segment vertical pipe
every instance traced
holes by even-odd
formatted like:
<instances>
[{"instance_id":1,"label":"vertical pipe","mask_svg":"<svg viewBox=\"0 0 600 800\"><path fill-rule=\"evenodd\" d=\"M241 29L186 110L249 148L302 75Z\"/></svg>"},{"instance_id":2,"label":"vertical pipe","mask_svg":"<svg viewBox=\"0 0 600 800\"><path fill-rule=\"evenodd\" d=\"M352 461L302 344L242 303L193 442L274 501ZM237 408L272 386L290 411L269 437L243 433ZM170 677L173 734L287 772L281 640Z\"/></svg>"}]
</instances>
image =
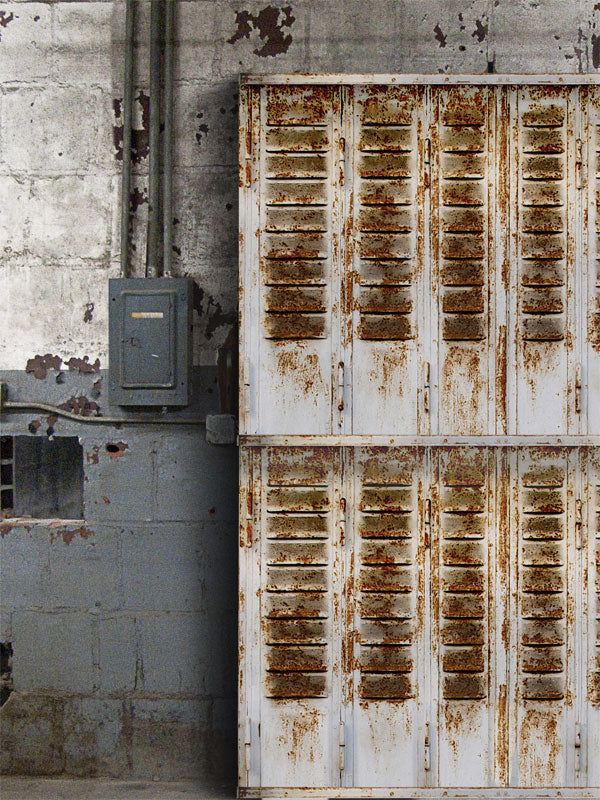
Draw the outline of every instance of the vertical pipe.
<instances>
[{"instance_id":1,"label":"vertical pipe","mask_svg":"<svg viewBox=\"0 0 600 800\"><path fill-rule=\"evenodd\" d=\"M175 0L171 0L166 3L165 12L165 39L164 62L164 98L165 116L163 146L163 260L164 274L171 277L172 269L173 236L172 217L172 147L173 113L173 49Z\"/></svg>"},{"instance_id":2,"label":"vertical pipe","mask_svg":"<svg viewBox=\"0 0 600 800\"><path fill-rule=\"evenodd\" d=\"M129 221L131 170L131 146L133 83L133 41L134 19L134 0L127 0L126 7L124 79L123 108L122 194L121 199L121 245L120 250L121 258L120 277L128 278Z\"/></svg>"},{"instance_id":3,"label":"vertical pipe","mask_svg":"<svg viewBox=\"0 0 600 800\"><path fill-rule=\"evenodd\" d=\"M150 120L149 143L149 203L146 260L146 273L148 277L160 277L162 270L162 254L159 248L160 242L160 126L160 101L161 61L160 45L163 0L151 0L151 35L150 58Z\"/></svg>"}]
</instances>

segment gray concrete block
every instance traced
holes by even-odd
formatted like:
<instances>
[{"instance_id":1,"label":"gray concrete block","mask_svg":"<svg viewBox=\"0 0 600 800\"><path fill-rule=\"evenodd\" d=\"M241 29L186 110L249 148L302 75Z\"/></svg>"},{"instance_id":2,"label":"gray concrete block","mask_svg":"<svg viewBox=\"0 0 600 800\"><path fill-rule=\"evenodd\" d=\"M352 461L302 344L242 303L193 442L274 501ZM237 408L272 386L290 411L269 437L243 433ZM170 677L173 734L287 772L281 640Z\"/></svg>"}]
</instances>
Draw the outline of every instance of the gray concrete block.
<instances>
[{"instance_id":1,"label":"gray concrete block","mask_svg":"<svg viewBox=\"0 0 600 800\"><path fill-rule=\"evenodd\" d=\"M91 460L86 466L87 481L84 488L84 511L86 519L92 523L96 521L133 520L152 520L155 516L155 499L156 495L155 476L157 453L156 443L157 433L147 426L136 428L129 426L120 430L112 429L97 436L97 444L90 443L85 449ZM117 445L120 452L111 454L106 449L106 445Z\"/></svg>"},{"instance_id":2,"label":"gray concrete block","mask_svg":"<svg viewBox=\"0 0 600 800\"><path fill-rule=\"evenodd\" d=\"M203 430L182 433L176 438L166 436L160 440L157 449L157 519L170 520L237 520L237 451L235 447L214 448L206 443ZM199 476L210 476L210 480L199 480Z\"/></svg>"},{"instance_id":3,"label":"gray concrete block","mask_svg":"<svg viewBox=\"0 0 600 800\"><path fill-rule=\"evenodd\" d=\"M92 776L101 771L100 765L108 761L114 771L116 766L119 774L127 774L126 754L119 747L122 724L122 701L87 697L72 697L65 702L63 716L62 745L64 756L64 770L67 774L75 776Z\"/></svg>"},{"instance_id":4,"label":"gray concrete block","mask_svg":"<svg viewBox=\"0 0 600 800\"><path fill-rule=\"evenodd\" d=\"M49 549L49 568L45 589L46 603L47 607L79 609L97 613L122 607L123 593L121 570L120 535L118 530L96 526L82 526L83 533L76 533L73 537L68 528L62 536L49 529L50 544Z\"/></svg>"},{"instance_id":5,"label":"gray concrete block","mask_svg":"<svg viewBox=\"0 0 600 800\"><path fill-rule=\"evenodd\" d=\"M110 98L99 90L70 87L47 86L34 88L21 89L5 94L2 98L2 113L3 123L1 155L3 161L11 170L41 173L47 175L59 175L88 172L106 158L112 133L110 125Z\"/></svg>"},{"instance_id":6,"label":"gray concrete block","mask_svg":"<svg viewBox=\"0 0 600 800\"><path fill-rule=\"evenodd\" d=\"M26 4L12 2L3 4L2 49L2 57L0 61L0 83L17 82L30 82L47 79L51 75L52 59L52 6L46 3L31 2Z\"/></svg>"},{"instance_id":7,"label":"gray concrete block","mask_svg":"<svg viewBox=\"0 0 600 800\"><path fill-rule=\"evenodd\" d=\"M122 536L122 561L124 590L124 608L138 610L167 611L197 611L205 607L205 562L203 558L203 530L197 526L187 528L178 522L150 529L124 529Z\"/></svg>"},{"instance_id":8,"label":"gray concrete block","mask_svg":"<svg viewBox=\"0 0 600 800\"><path fill-rule=\"evenodd\" d=\"M4 610L0 610L0 642L8 642L12 641L12 615L11 611L2 609Z\"/></svg>"},{"instance_id":9,"label":"gray concrete block","mask_svg":"<svg viewBox=\"0 0 600 800\"><path fill-rule=\"evenodd\" d=\"M228 80L215 83L180 82L175 88L174 131L174 142L173 159L178 168L189 166L223 165L237 167L238 155L238 88L236 82Z\"/></svg>"},{"instance_id":10,"label":"gray concrete block","mask_svg":"<svg viewBox=\"0 0 600 800\"><path fill-rule=\"evenodd\" d=\"M2 771L9 774L54 775L63 773L65 764L62 740L63 728L64 699L50 696L36 695L14 691L2 708Z\"/></svg>"},{"instance_id":11,"label":"gray concrete block","mask_svg":"<svg viewBox=\"0 0 600 800\"><path fill-rule=\"evenodd\" d=\"M587 15L579 4L570 4L555 0L516 0L510 4L502 3L494 10L493 30L494 34L493 45L496 56L496 72L525 72L529 73L544 72L563 72L567 73L582 72L592 68L589 58L590 50L589 44L584 41L583 30L593 13L591 4L587 4Z\"/></svg>"},{"instance_id":12,"label":"gray concrete block","mask_svg":"<svg viewBox=\"0 0 600 800\"><path fill-rule=\"evenodd\" d=\"M120 614L99 619L98 624L98 643L100 671L100 685L101 691L107 694L115 694L134 691L138 680L138 667L135 616Z\"/></svg>"},{"instance_id":13,"label":"gray concrete block","mask_svg":"<svg viewBox=\"0 0 600 800\"><path fill-rule=\"evenodd\" d=\"M98 682L97 669L94 665L95 634L91 615L81 612L54 613L42 611L16 610L13 615L13 674L15 690L20 692L35 690L60 690L68 692L84 693L94 691Z\"/></svg>"},{"instance_id":14,"label":"gray concrete block","mask_svg":"<svg viewBox=\"0 0 600 800\"><path fill-rule=\"evenodd\" d=\"M18 178L8 175L2 175L0 182L0 202L3 212L0 216L0 238L4 260L23 252L25 241L25 228L24 221L28 215L31 186L29 180L25 178Z\"/></svg>"},{"instance_id":15,"label":"gray concrete block","mask_svg":"<svg viewBox=\"0 0 600 800\"><path fill-rule=\"evenodd\" d=\"M4 353L3 369L23 370L28 360L38 354L57 353L66 361L72 356L81 358L86 354L93 365L97 357L104 364L107 350L106 299L108 272L80 261L79 268L65 264L37 265L29 263L7 264L3 269L3 290L0 294L0 313L3 323L0 327L0 351ZM89 302L94 302L94 319L86 324L83 320ZM73 392L63 389L56 393L57 404L67 401ZM26 399L37 399L40 383L36 380ZM45 415L32 411L26 418L28 422L34 419L44 419ZM90 384L82 379L80 386L88 388ZM43 302L38 298L50 298ZM27 434L27 425L22 431ZM75 433L82 432L79 426Z\"/></svg>"},{"instance_id":16,"label":"gray concrete block","mask_svg":"<svg viewBox=\"0 0 600 800\"><path fill-rule=\"evenodd\" d=\"M230 414L217 414L213 415L208 415L206 419L206 439L209 444L218 445L230 445L235 444L236 438L236 426L235 417Z\"/></svg>"},{"instance_id":17,"label":"gray concrete block","mask_svg":"<svg viewBox=\"0 0 600 800\"><path fill-rule=\"evenodd\" d=\"M168 694L194 694L209 695L216 691L220 691L222 666L220 655L223 623L215 615L171 613L149 615L140 615L137 621L140 639L140 656L143 672L143 677L140 689L147 692L158 692Z\"/></svg>"},{"instance_id":18,"label":"gray concrete block","mask_svg":"<svg viewBox=\"0 0 600 800\"><path fill-rule=\"evenodd\" d=\"M110 91L112 83L111 69L112 29L112 10L111 3L88 2L58 2L55 9L54 27L53 76L55 80L72 85L83 85L100 86Z\"/></svg>"},{"instance_id":19,"label":"gray concrete block","mask_svg":"<svg viewBox=\"0 0 600 800\"><path fill-rule=\"evenodd\" d=\"M31 525L15 525L11 528L9 522L3 522L3 534L0 538L0 557L1 571L0 592L0 604L11 608L42 607L46 604L46 581L49 571L49 540L45 532L32 521Z\"/></svg>"},{"instance_id":20,"label":"gray concrete block","mask_svg":"<svg viewBox=\"0 0 600 800\"><path fill-rule=\"evenodd\" d=\"M30 252L47 261L59 261L66 258L85 259L103 259L107 265L109 256L111 224L111 177L89 175L61 177L37 181L33 184L30 198L25 208L29 231L27 246Z\"/></svg>"}]
</instances>

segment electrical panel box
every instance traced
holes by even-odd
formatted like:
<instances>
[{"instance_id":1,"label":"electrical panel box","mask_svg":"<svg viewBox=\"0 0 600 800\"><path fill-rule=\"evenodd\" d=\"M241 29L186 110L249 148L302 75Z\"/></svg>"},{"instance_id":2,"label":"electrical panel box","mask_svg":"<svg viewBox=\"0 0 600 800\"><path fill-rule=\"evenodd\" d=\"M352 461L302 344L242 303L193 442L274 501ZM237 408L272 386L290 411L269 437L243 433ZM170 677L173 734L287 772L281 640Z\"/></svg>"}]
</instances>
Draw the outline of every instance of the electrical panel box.
<instances>
[{"instance_id":1,"label":"electrical panel box","mask_svg":"<svg viewBox=\"0 0 600 800\"><path fill-rule=\"evenodd\" d=\"M187 278L143 278L139 279L110 279L109 284L109 396L112 403L123 406L184 406L189 404L192 355L192 327L193 281Z\"/></svg>"}]
</instances>

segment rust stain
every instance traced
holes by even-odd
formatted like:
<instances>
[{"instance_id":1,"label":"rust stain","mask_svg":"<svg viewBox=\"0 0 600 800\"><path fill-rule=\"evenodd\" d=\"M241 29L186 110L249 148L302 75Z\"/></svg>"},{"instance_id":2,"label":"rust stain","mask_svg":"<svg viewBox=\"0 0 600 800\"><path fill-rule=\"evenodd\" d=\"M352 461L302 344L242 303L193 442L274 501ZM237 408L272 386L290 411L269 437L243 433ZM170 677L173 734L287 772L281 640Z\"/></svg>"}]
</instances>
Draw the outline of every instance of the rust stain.
<instances>
[{"instance_id":1,"label":"rust stain","mask_svg":"<svg viewBox=\"0 0 600 800\"><path fill-rule=\"evenodd\" d=\"M57 355L47 354L45 355L37 355L27 361L25 371L32 374L36 378L41 380L45 379L49 370L61 371L62 359Z\"/></svg>"},{"instance_id":2,"label":"rust stain","mask_svg":"<svg viewBox=\"0 0 600 800\"><path fill-rule=\"evenodd\" d=\"M89 464L94 464L94 465L99 463L99 451L100 449L98 445L93 445L91 453L86 450L86 462Z\"/></svg>"},{"instance_id":3,"label":"rust stain","mask_svg":"<svg viewBox=\"0 0 600 800\"><path fill-rule=\"evenodd\" d=\"M74 529L70 529L55 527L50 527L50 539L53 543L57 538L61 538L66 545L70 544L76 536L80 536L84 540L93 535L93 532L84 526Z\"/></svg>"},{"instance_id":4,"label":"rust stain","mask_svg":"<svg viewBox=\"0 0 600 800\"><path fill-rule=\"evenodd\" d=\"M3 10L0 10L0 28L7 28L8 24L19 17L13 13L15 12L7 12ZM2 39L2 35L0 31L0 42Z\"/></svg>"},{"instance_id":5,"label":"rust stain","mask_svg":"<svg viewBox=\"0 0 600 800\"><path fill-rule=\"evenodd\" d=\"M435 33L435 38L439 43L439 48L445 48L447 43L447 36L443 32L438 22L432 31Z\"/></svg>"},{"instance_id":6,"label":"rust stain","mask_svg":"<svg viewBox=\"0 0 600 800\"><path fill-rule=\"evenodd\" d=\"M119 458L123 456L126 449L128 449L128 444L122 441L116 443L108 442L105 447L106 451L111 459L115 459Z\"/></svg>"}]
</instances>

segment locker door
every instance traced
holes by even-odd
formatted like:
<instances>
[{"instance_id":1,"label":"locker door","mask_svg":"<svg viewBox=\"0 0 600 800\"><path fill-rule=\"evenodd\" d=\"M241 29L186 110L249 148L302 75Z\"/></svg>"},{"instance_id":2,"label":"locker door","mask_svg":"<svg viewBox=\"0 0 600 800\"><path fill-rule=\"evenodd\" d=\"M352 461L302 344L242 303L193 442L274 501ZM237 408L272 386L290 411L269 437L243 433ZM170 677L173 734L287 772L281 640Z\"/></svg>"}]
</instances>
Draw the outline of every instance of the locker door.
<instances>
[{"instance_id":1,"label":"locker door","mask_svg":"<svg viewBox=\"0 0 600 800\"><path fill-rule=\"evenodd\" d=\"M425 611L428 587L423 520L424 496L426 492L426 467L423 448L360 447L351 450L351 476L347 499L352 502L353 512L349 512L348 611L348 688L347 695L349 726L353 738L346 745L348 766L352 771L352 785L359 787L380 786L416 787L426 784L426 751L425 708L428 701L429 661L425 653L425 644L428 640Z\"/></svg>"},{"instance_id":2,"label":"locker door","mask_svg":"<svg viewBox=\"0 0 600 800\"><path fill-rule=\"evenodd\" d=\"M587 207L588 233L588 292L585 316L587 323L587 390L584 402L587 406L588 433L600 434L600 88L590 86L588 106L587 171L588 202Z\"/></svg>"},{"instance_id":3,"label":"locker door","mask_svg":"<svg viewBox=\"0 0 600 800\"><path fill-rule=\"evenodd\" d=\"M481 447L466 448L444 448L434 451L434 476L432 532L432 616L431 655L435 664L431 718L439 786L482 787L503 784L506 779L505 728L506 716L506 665L501 633L505 624L507 589L505 570L506 529L504 524L507 474L503 454Z\"/></svg>"},{"instance_id":4,"label":"locker door","mask_svg":"<svg viewBox=\"0 0 600 800\"><path fill-rule=\"evenodd\" d=\"M581 771L587 774L587 786L600 786L600 760L597 756L600 752L600 448L590 448L588 458L584 462L585 492L584 497L587 513L584 522L588 531L584 531L584 542L587 541L586 555L587 581L587 652L585 656L585 682L582 695L587 702L587 725L582 728L581 755Z\"/></svg>"},{"instance_id":5,"label":"locker door","mask_svg":"<svg viewBox=\"0 0 600 800\"><path fill-rule=\"evenodd\" d=\"M340 450L316 447L298 448L271 447L262 449L260 572L260 612L256 624L261 633L260 650L260 786L339 786L338 742L340 714L339 695L340 654L339 619L339 519L336 509L339 505Z\"/></svg>"},{"instance_id":6,"label":"locker door","mask_svg":"<svg viewBox=\"0 0 600 800\"><path fill-rule=\"evenodd\" d=\"M495 361L497 345L495 324L496 256L494 217L497 201L495 188L496 156L495 94L493 87L432 87L433 124L431 130L432 167L431 214L432 352L436 353L432 381L436 388L433 412L439 434L495 434ZM506 164L500 163L497 169L506 169Z\"/></svg>"},{"instance_id":7,"label":"locker door","mask_svg":"<svg viewBox=\"0 0 600 800\"><path fill-rule=\"evenodd\" d=\"M339 191L339 89L326 86L271 86L260 89L260 97L255 99L250 122L254 157L252 198L246 212L253 217L245 235L256 241L246 242L246 327L252 331L246 345L246 358L250 360L249 374L244 377L249 408L249 433L323 434L332 432L332 368L337 346L339 322L333 310L338 305Z\"/></svg>"},{"instance_id":8,"label":"locker door","mask_svg":"<svg viewBox=\"0 0 600 800\"><path fill-rule=\"evenodd\" d=\"M576 664L577 645L575 611L577 576L577 562L574 489L577 480L576 455L563 448L520 448L513 457L511 582L513 589L511 604L511 676L511 703L512 713L510 751L511 756L510 775L511 785L526 787L557 787L574 785L575 778Z\"/></svg>"},{"instance_id":9,"label":"locker door","mask_svg":"<svg viewBox=\"0 0 600 800\"><path fill-rule=\"evenodd\" d=\"M425 184L423 170L424 89L416 86L386 86L368 85L355 87L346 172L351 178L352 190L348 204L349 226L346 245L353 249L353 265L349 290L352 301L352 433L359 434L418 433L423 427L417 401L425 381L421 343L427 324L423 314Z\"/></svg>"},{"instance_id":10,"label":"locker door","mask_svg":"<svg viewBox=\"0 0 600 800\"><path fill-rule=\"evenodd\" d=\"M511 321L509 327L514 363L509 372L511 407L511 432L525 434L552 434L576 432L575 404L572 395L575 368L570 353L575 346L574 311L574 275L576 232L575 132L578 90L561 87L522 87L511 92L512 141L511 146L511 228L516 234L511 252Z\"/></svg>"}]
</instances>

